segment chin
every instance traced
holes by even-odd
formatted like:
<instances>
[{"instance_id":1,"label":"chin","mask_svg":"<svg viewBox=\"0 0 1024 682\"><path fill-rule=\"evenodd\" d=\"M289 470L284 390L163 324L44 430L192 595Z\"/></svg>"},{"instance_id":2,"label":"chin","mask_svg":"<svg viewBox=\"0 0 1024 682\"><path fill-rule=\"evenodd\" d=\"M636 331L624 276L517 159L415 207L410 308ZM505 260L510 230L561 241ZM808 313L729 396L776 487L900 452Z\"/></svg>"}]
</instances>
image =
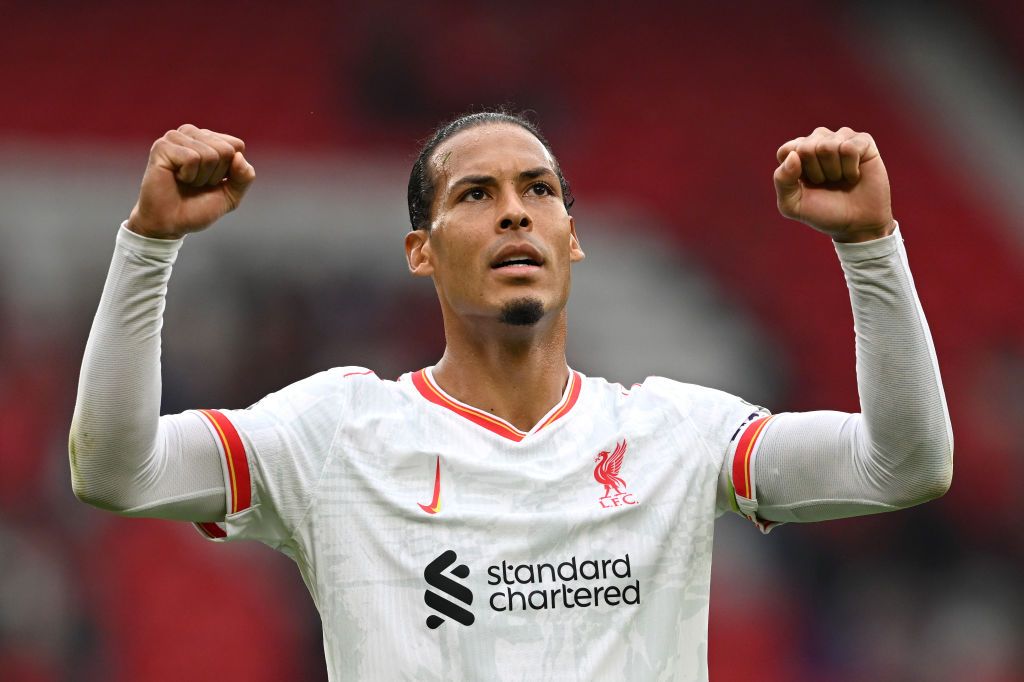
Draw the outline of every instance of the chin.
<instances>
[{"instance_id":1,"label":"chin","mask_svg":"<svg viewBox=\"0 0 1024 682\"><path fill-rule=\"evenodd\" d=\"M523 297L506 302L502 307L499 320L506 325L515 326L533 326L540 322L545 313L543 302L539 298L531 297Z\"/></svg>"}]
</instances>

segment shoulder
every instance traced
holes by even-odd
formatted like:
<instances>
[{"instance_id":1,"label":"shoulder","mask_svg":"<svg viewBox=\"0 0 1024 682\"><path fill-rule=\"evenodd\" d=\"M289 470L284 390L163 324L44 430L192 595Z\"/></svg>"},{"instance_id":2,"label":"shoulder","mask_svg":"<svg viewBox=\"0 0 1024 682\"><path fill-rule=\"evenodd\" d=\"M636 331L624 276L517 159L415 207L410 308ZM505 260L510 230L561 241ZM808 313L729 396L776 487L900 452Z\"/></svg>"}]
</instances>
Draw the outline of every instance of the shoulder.
<instances>
[{"instance_id":1,"label":"shoulder","mask_svg":"<svg viewBox=\"0 0 1024 682\"><path fill-rule=\"evenodd\" d=\"M658 376L647 377L636 389L640 395L650 396L652 399L672 402L678 406L688 409L711 409L721 407L732 407L738 404L751 405L739 397L725 391L700 385L682 382Z\"/></svg>"},{"instance_id":2,"label":"shoulder","mask_svg":"<svg viewBox=\"0 0 1024 682\"><path fill-rule=\"evenodd\" d=\"M381 379L373 370L358 366L342 366L322 371L288 385L281 389L264 397L249 408L254 411L297 412L304 412L316 406L324 406L332 410L350 405L356 405L374 395L384 395L393 392L397 382Z\"/></svg>"},{"instance_id":3,"label":"shoulder","mask_svg":"<svg viewBox=\"0 0 1024 682\"><path fill-rule=\"evenodd\" d=\"M659 376L651 376L638 383L626 386L599 378L587 377L587 389L592 397L590 404L600 411L611 411L624 416L628 415L648 421L654 419L659 422L667 419L667 423L688 424L702 431L723 428L736 424L750 413L767 414L766 410L728 392L695 384L682 382Z\"/></svg>"},{"instance_id":4,"label":"shoulder","mask_svg":"<svg viewBox=\"0 0 1024 682\"><path fill-rule=\"evenodd\" d=\"M586 377L587 389L606 399L625 400L632 402L651 404L662 404L684 409L702 405L708 406L744 403L739 397L724 391L695 384L687 383L660 376L649 376L639 383L635 383L629 386L612 382L600 377Z\"/></svg>"}]
</instances>

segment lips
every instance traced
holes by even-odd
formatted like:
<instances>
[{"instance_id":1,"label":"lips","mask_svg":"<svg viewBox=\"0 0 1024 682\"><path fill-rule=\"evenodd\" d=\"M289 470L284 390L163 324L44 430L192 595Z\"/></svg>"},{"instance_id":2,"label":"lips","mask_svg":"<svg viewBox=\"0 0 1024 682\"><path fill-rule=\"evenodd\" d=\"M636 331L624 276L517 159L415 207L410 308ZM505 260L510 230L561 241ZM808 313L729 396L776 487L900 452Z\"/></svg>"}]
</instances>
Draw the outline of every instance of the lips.
<instances>
[{"instance_id":1,"label":"lips","mask_svg":"<svg viewBox=\"0 0 1024 682\"><path fill-rule=\"evenodd\" d=\"M517 244L510 244L500 249L491 262L491 269L508 268L530 268L542 266L544 262L544 258L536 248L526 242Z\"/></svg>"}]
</instances>

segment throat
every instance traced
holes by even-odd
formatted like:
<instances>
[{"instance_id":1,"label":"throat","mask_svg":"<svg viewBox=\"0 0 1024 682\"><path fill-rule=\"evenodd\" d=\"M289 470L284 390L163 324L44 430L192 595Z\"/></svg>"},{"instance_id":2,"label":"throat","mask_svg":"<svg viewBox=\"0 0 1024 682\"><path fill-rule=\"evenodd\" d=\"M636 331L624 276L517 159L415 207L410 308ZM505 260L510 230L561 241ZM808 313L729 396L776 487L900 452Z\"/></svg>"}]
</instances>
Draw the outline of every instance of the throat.
<instances>
[{"instance_id":1,"label":"throat","mask_svg":"<svg viewBox=\"0 0 1024 682\"><path fill-rule=\"evenodd\" d=\"M481 367L471 368L464 363L454 367L447 359L447 354L432 371L433 377L439 388L458 401L499 418L523 432L531 431L562 399L571 374L562 356L557 366L542 366L535 362L531 368L496 367L488 371Z\"/></svg>"},{"instance_id":2,"label":"throat","mask_svg":"<svg viewBox=\"0 0 1024 682\"><path fill-rule=\"evenodd\" d=\"M529 431L561 400L569 375L565 352L566 330L566 313L564 307L559 310L545 310L541 302L516 304L512 308L543 309L542 320L531 325L511 326L500 321L492 310L488 316L459 316L441 306L444 314L446 345L443 355L431 372L439 387L460 402L502 419L521 431Z\"/></svg>"}]
</instances>

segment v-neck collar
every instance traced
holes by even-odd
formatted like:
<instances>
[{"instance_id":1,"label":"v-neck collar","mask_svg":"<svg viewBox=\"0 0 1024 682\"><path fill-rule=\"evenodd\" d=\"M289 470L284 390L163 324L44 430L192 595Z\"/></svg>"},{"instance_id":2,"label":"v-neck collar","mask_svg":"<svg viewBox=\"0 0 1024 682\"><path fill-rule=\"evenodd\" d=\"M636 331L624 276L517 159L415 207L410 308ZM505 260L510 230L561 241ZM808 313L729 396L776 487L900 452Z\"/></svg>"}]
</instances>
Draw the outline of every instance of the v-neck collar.
<instances>
[{"instance_id":1,"label":"v-neck collar","mask_svg":"<svg viewBox=\"0 0 1024 682\"><path fill-rule=\"evenodd\" d=\"M432 367L427 367L411 374L412 383L419 393L430 402L450 410L462 417L500 436L516 442L522 441L526 436L539 431L566 415L576 403L582 387L582 376L570 368L569 379L560 401L529 431L520 430L505 420L479 409L456 400L441 389L433 378Z\"/></svg>"}]
</instances>

